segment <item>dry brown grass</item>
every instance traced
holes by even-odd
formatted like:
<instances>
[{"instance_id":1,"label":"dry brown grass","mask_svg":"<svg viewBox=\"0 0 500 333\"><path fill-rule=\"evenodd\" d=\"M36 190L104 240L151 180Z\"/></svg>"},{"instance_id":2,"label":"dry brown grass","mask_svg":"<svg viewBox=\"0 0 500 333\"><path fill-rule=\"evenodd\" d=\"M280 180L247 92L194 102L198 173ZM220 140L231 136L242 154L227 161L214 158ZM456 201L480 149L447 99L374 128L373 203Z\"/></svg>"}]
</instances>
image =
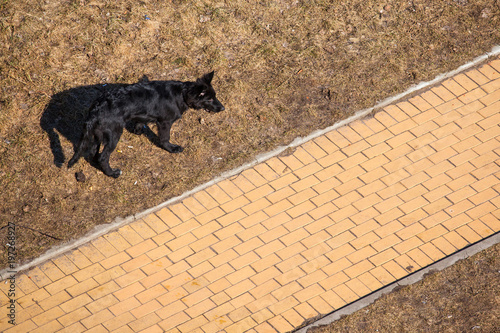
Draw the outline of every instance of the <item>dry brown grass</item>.
<instances>
[{"instance_id":1,"label":"dry brown grass","mask_svg":"<svg viewBox=\"0 0 500 333\"><path fill-rule=\"evenodd\" d=\"M66 240L82 235L98 224L110 222L117 216L127 216L157 204L244 162L259 153L328 125L384 98L404 90L413 84L454 68L489 50L500 41L500 8L498 2L490 0L464 1L388 1L382 5L372 0L334 1L223 1L177 0L109 1L1 0L0 5L0 203L0 225L10 222L39 231L18 228L18 261L24 261L38 255L59 241L46 235ZM227 111L213 116L192 110L173 127L173 142L187 147L183 154L170 155L151 144L146 137L125 133L111 162L125 172L118 180L111 180L82 160L73 171L59 165L73 153L73 143L93 95L105 84L136 82L144 73L156 80L167 79L190 80L212 69L217 70L214 84ZM87 176L86 183L77 183L73 173L81 169ZM0 267L5 267L6 258L2 254ZM42 127L56 130L49 135Z\"/></svg>"}]
</instances>

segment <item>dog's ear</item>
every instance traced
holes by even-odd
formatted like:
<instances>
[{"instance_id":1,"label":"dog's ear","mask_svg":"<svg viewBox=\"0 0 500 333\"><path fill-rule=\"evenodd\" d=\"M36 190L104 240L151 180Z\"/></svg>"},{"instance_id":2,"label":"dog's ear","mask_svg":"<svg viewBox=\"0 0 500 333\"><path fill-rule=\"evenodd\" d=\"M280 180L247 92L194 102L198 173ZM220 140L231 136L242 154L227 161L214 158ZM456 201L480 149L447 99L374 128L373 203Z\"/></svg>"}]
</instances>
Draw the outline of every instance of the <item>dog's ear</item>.
<instances>
[{"instance_id":1,"label":"dog's ear","mask_svg":"<svg viewBox=\"0 0 500 333\"><path fill-rule=\"evenodd\" d=\"M206 74L200 79L203 83L204 83L208 85L210 85L214 75L214 71L211 72Z\"/></svg>"}]
</instances>

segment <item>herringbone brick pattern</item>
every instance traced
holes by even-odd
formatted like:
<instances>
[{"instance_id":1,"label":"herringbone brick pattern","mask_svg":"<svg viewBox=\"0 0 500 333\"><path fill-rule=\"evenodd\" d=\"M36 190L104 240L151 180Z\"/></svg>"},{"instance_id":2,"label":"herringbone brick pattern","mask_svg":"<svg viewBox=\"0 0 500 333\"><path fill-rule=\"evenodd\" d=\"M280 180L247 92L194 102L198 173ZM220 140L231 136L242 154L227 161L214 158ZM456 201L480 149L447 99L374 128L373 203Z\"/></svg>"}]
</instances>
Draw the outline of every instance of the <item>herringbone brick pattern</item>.
<instances>
[{"instance_id":1,"label":"herringbone brick pattern","mask_svg":"<svg viewBox=\"0 0 500 333\"><path fill-rule=\"evenodd\" d=\"M103 236L19 275L17 279L18 309L14 328L1 317L0 330L4 332L263 332L285 332L320 314L326 314L500 230L500 60L496 60L458 75L405 101L388 106L374 115L327 133L298 147L290 155L274 157L231 178L222 181L179 202ZM2 283L1 308L5 310L7 285Z\"/></svg>"}]
</instances>

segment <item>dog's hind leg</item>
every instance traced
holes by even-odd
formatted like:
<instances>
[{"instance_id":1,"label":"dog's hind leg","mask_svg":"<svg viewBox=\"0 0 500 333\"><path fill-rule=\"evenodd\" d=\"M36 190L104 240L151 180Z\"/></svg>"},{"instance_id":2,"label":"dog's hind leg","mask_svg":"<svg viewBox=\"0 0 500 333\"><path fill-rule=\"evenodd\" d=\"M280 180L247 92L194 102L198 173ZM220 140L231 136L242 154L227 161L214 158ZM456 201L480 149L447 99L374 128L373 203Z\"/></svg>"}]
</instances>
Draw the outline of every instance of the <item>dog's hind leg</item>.
<instances>
[{"instance_id":1,"label":"dog's hind leg","mask_svg":"<svg viewBox=\"0 0 500 333\"><path fill-rule=\"evenodd\" d=\"M68 162L67 166L70 168L78 161L82 154L83 150L83 144L81 141L76 148L75 151L75 152L71 159Z\"/></svg>"},{"instance_id":2,"label":"dog's hind leg","mask_svg":"<svg viewBox=\"0 0 500 333\"><path fill-rule=\"evenodd\" d=\"M114 151L121 136L124 128L117 124L113 129L107 129L103 131L103 142L104 144L102 152L98 156L98 163L101 169L106 175L114 178L118 178L123 172L118 168L114 169L110 167L109 162L110 155Z\"/></svg>"},{"instance_id":3,"label":"dog's hind leg","mask_svg":"<svg viewBox=\"0 0 500 333\"><path fill-rule=\"evenodd\" d=\"M95 130L94 137L94 141L89 149L89 156L92 160L92 162L97 163L98 163L100 148L101 144L104 140L103 138L103 134L102 130L98 128L98 129Z\"/></svg>"},{"instance_id":4,"label":"dog's hind leg","mask_svg":"<svg viewBox=\"0 0 500 333\"><path fill-rule=\"evenodd\" d=\"M79 159L89 147L89 145L93 145L93 134L95 123L95 121L91 121L86 124L86 125L80 141L78 145L76 146L74 155L73 156L68 162L68 168L71 168Z\"/></svg>"}]
</instances>

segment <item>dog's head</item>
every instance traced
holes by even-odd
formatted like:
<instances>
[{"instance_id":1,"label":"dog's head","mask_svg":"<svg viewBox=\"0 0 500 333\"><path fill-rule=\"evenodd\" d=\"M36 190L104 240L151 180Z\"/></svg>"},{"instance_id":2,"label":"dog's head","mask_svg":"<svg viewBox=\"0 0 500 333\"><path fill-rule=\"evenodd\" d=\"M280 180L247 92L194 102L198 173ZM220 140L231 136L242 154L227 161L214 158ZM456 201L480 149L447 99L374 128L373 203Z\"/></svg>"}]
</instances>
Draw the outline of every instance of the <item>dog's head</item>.
<instances>
[{"instance_id":1,"label":"dog's head","mask_svg":"<svg viewBox=\"0 0 500 333\"><path fill-rule=\"evenodd\" d=\"M196 109L203 109L208 112L218 112L226 110L221 103L216 97L216 93L211 84L214 75L213 71L209 73L196 80L196 82L189 88L185 97L186 104L191 108Z\"/></svg>"}]
</instances>

